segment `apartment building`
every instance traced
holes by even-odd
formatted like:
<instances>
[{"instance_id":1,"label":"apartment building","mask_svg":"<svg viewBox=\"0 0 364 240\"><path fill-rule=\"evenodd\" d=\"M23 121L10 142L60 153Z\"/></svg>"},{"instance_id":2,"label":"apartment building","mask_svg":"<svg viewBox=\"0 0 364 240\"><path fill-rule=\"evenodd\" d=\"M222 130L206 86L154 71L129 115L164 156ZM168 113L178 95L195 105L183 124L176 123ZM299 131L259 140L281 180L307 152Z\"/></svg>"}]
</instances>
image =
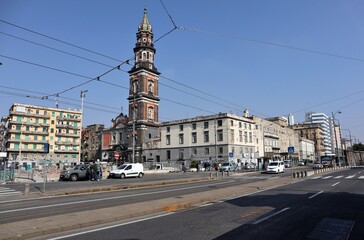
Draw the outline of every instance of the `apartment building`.
<instances>
[{"instance_id":1,"label":"apartment building","mask_svg":"<svg viewBox=\"0 0 364 240\"><path fill-rule=\"evenodd\" d=\"M307 112L305 118L305 122L317 123L321 125L322 129L322 135L323 133L322 139L323 137L323 141L324 147L323 145L324 150L324 154L322 155L328 155L333 154L332 149L332 141L330 126L330 122L329 118L326 114L322 113Z\"/></svg>"},{"instance_id":2,"label":"apartment building","mask_svg":"<svg viewBox=\"0 0 364 240\"><path fill-rule=\"evenodd\" d=\"M9 110L7 133L5 138L6 144L6 149L9 160L20 162L30 161L36 164L43 160L49 160L55 163L65 162L72 163L79 162L81 128L81 118L82 116L80 111L45 107L18 103L14 103ZM49 144L49 153L46 153L45 144Z\"/></svg>"}]
</instances>

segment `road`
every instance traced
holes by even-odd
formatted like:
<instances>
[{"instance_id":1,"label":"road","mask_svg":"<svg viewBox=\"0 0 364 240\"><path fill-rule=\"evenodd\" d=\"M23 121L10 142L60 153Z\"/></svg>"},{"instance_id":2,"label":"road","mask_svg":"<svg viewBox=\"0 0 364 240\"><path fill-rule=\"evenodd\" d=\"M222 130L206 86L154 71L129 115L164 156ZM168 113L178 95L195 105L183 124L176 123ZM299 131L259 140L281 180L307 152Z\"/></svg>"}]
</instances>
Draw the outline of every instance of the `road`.
<instances>
[{"instance_id":1,"label":"road","mask_svg":"<svg viewBox=\"0 0 364 240\"><path fill-rule=\"evenodd\" d=\"M91 209L100 209L128 204L145 202L172 197L177 197L182 195L199 193L213 189L219 189L259 181L263 181L272 178L277 178L287 176L287 174L273 175L254 173L250 175L234 177L234 175L218 180L191 182L167 185L159 185L140 188L135 188L112 191L99 192L87 194L81 194L63 195L37 198L21 199L16 201L10 200L6 200L0 201L0 224L19 221L23 220L25 215L27 219L33 219L83 211ZM93 186L103 186L120 183L127 184L134 183L142 179L135 178L133 179L117 179L98 182L81 182L77 183L71 182L62 182L51 184L49 188L58 191L61 189L67 190L71 184L75 184L74 188ZM156 179L167 179L167 176L154 176L149 178L149 183ZM178 175L174 175L174 179L183 179L187 176L182 173ZM197 176L206 177L206 173L202 173Z\"/></svg>"},{"instance_id":2,"label":"road","mask_svg":"<svg viewBox=\"0 0 364 240\"><path fill-rule=\"evenodd\" d=\"M93 227L83 232L79 231L67 233L62 233L60 237L54 236L54 239L172 239L176 240L181 239L293 239L345 239L356 240L363 239L364 233L364 203L364 169L356 168L310 177L305 180L272 189L234 198L229 200L214 202L183 211L167 213L147 218L105 226L99 229Z\"/></svg>"}]
</instances>

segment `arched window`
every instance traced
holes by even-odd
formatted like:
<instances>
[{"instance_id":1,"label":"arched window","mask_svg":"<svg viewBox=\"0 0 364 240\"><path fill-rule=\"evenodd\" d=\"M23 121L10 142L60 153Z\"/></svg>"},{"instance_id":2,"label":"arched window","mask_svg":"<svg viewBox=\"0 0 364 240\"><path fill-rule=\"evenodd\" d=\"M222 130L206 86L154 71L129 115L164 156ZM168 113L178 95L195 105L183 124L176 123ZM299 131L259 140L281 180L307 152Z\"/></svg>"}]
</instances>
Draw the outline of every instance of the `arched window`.
<instances>
[{"instance_id":1,"label":"arched window","mask_svg":"<svg viewBox=\"0 0 364 240\"><path fill-rule=\"evenodd\" d=\"M153 107L148 107L148 119L153 120L154 118L154 111Z\"/></svg>"},{"instance_id":2,"label":"arched window","mask_svg":"<svg viewBox=\"0 0 364 240\"><path fill-rule=\"evenodd\" d=\"M148 91L149 93L153 93L154 87L154 83L152 81L148 81Z\"/></svg>"}]
</instances>

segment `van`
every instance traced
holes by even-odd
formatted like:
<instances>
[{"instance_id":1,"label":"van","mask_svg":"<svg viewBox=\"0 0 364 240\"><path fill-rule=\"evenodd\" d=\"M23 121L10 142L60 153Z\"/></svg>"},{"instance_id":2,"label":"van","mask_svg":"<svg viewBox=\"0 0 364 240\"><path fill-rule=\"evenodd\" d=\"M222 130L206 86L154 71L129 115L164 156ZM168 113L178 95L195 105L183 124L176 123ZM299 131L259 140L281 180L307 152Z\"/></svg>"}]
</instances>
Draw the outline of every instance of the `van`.
<instances>
[{"instance_id":1,"label":"van","mask_svg":"<svg viewBox=\"0 0 364 240\"><path fill-rule=\"evenodd\" d=\"M269 163L266 170L267 173L278 173L282 172L283 174L285 167L284 162L282 161L271 161L273 162L269 162Z\"/></svg>"},{"instance_id":2,"label":"van","mask_svg":"<svg viewBox=\"0 0 364 240\"><path fill-rule=\"evenodd\" d=\"M116 169L115 170L111 170L109 174L109 178L119 177L122 179L128 177L137 177L142 178L144 174L144 169L142 164L140 163L127 163L120 166Z\"/></svg>"}]
</instances>

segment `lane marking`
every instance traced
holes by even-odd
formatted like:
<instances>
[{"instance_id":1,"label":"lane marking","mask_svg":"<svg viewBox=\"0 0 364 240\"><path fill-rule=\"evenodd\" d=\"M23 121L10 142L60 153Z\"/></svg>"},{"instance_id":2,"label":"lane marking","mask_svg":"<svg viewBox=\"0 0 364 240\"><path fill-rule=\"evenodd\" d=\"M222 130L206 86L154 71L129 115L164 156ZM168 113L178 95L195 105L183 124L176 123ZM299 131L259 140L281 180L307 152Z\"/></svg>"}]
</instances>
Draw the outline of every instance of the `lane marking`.
<instances>
[{"instance_id":1,"label":"lane marking","mask_svg":"<svg viewBox=\"0 0 364 240\"><path fill-rule=\"evenodd\" d=\"M322 177L320 176L315 176L317 177L313 177L310 179L318 179Z\"/></svg>"},{"instance_id":2,"label":"lane marking","mask_svg":"<svg viewBox=\"0 0 364 240\"><path fill-rule=\"evenodd\" d=\"M364 176L360 176L359 179L364 179Z\"/></svg>"},{"instance_id":3,"label":"lane marking","mask_svg":"<svg viewBox=\"0 0 364 240\"><path fill-rule=\"evenodd\" d=\"M351 179L355 177L356 175L355 174L347 177L345 178L347 179Z\"/></svg>"},{"instance_id":4,"label":"lane marking","mask_svg":"<svg viewBox=\"0 0 364 240\"><path fill-rule=\"evenodd\" d=\"M338 182L332 185L330 186L335 186L339 184L341 182Z\"/></svg>"},{"instance_id":5,"label":"lane marking","mask_svg":"<svg viewBox=\"0 0 364 240\"><path fill-rule=\"evenodd\" d=\"M173 212L169 212L171 213L167 213L156 216L149 217L132 221L114 225L100 228L95 229L81 232L76 233L53 238L47 239L50 240L54 240L63 239L76 236L82 235L95 232L101 231L113 228L119 227L136 223L154 219L167 216L172 214L176 214Z\"/></svg>"},{"instance_id":6,"label":"lane marking","mask_svg":"<svg viewBox=\"0 0 364 240\"><path fill-rule=\"evenodd\" d=\"M235 182L231 180L231 181L209 184L195 186L185 187L183 188L173 189L158 191L143 193L138 193L129 195L121 196L108 197L104 198L85 200L72 202L64 203L54 204L43 206L38 206L26 208L22 208L14 209L10 210L0 211L0 214L7 213L24 211L31 210L41 209L54 207L71 205L88 203L116 199L120 199L139 196L153 195L154 194L165 193L178 191L191 189L204 187L209 186L213 186L220 185L232 182Z\"/></svg>"},{"instance_id":7,"label":"lane marking","mask_svg":"<svg viewBox=\"0 0 364 240\"><path fill-rule=\"evenodd\" d=\"M252 223L255 225L260 223L264 221L269 219L270 218L275 216L281 213L290 209L288 206L287 208L285 208L279 211L265 217L254 222Z\"/></svg>"},{"instance_id":8,"label":"lane marking","mask_svg":"<svg viewBox=\"0 0 364 240\"><path fill-rule=\"evenodd\" d=\"M339 179L345 177L341 175L342 176L337 176L333 178L335 179Z\"/></svg>"},{"instance_id":9,"label":"lane marking","mask_svg":"<svg viewBox=\"0 0 364 240\"><path fill-rule=\"evenodd\" d=\"M332 176L327 176L325 177L321 178L323 179L328 179L334 177Z\"/></svg>"},{"instance_id":10,"label":"lane marking","mask_svg":"<svg viewBox=\"0 0 364 240\"><path fill-rule=\"evenodd\" d=\"M324 192L322 191L319 192L309 197L309 199L311 199L317 196L322 193Z\"/></svg>"}]
</instances>

